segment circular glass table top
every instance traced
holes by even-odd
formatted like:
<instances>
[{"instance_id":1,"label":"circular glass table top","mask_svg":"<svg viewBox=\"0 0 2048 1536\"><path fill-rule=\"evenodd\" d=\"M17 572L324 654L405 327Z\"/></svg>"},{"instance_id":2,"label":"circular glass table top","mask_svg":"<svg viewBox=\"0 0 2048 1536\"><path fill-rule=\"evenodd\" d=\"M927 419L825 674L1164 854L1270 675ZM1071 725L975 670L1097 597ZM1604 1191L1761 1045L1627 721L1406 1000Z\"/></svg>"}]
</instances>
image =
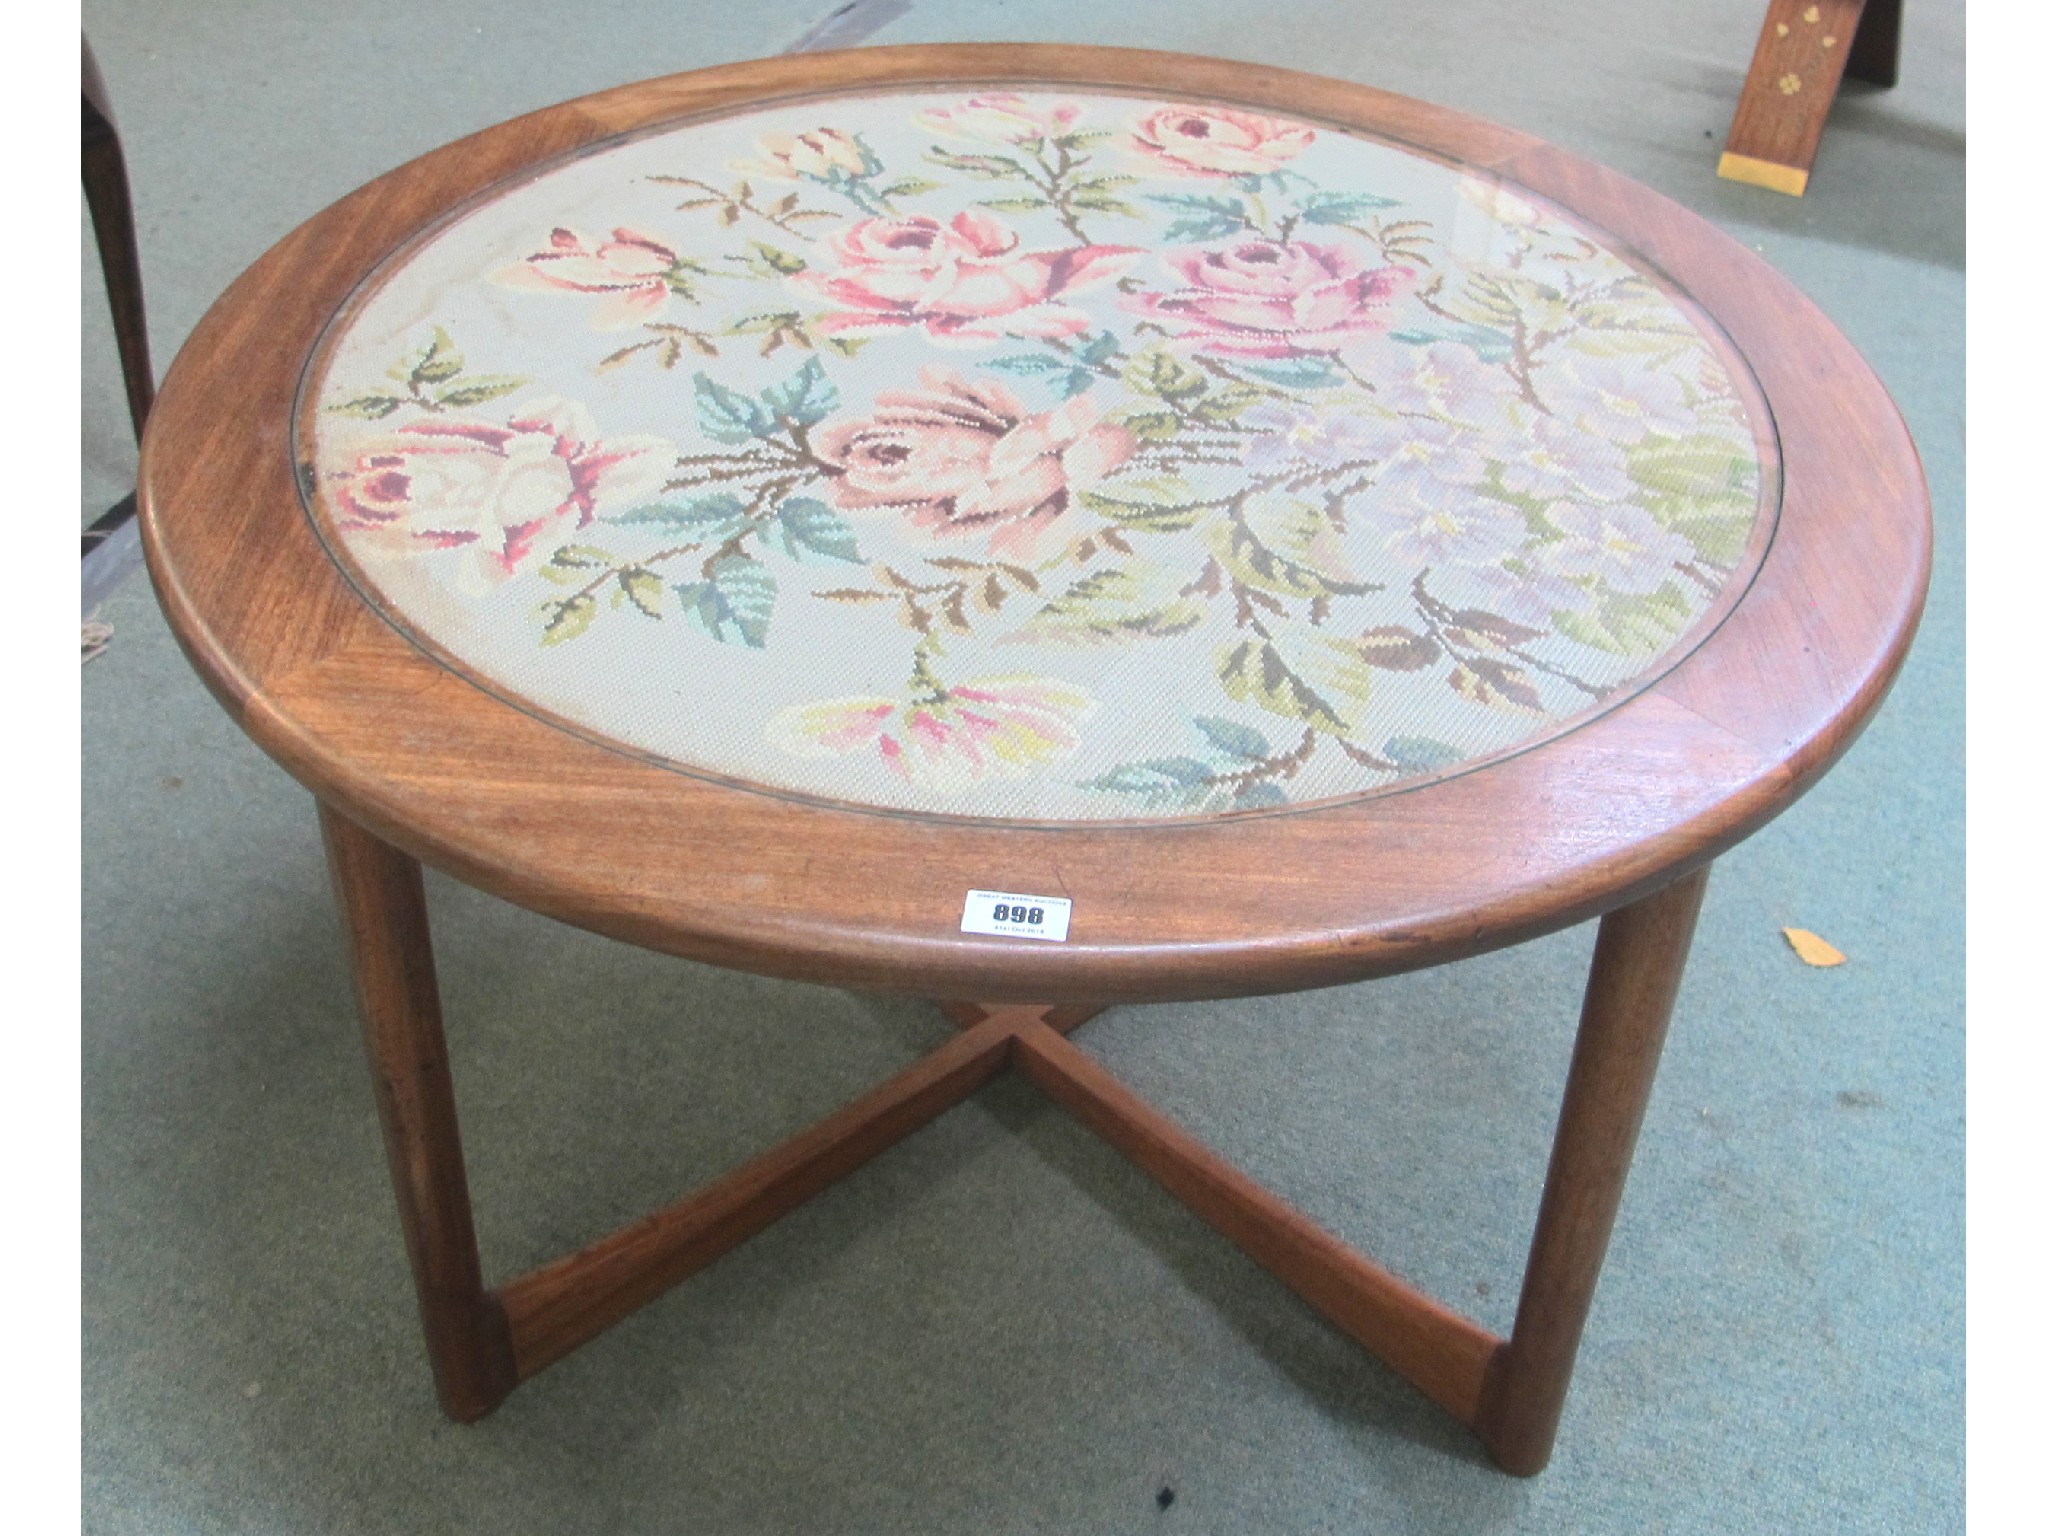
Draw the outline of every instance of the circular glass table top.
<instances>
[{"instance_id":1,"label":"circular glass table top","mask_svg":"<svg viewBox=\"0 0 2048 1536\"><path fill-rule=\"evenodd\" d=\"M492 192L390 259L341 312L309 366L299 427L309 509L328 549L393 625L492 692L570 729L690 771L786 794L914 813L1035 821L1136 821L1245 813L1400 789L1547 739L1643 688L1697 645L1739 597L1770 539L1779 497L1774 438L1757 390L1735 350L1672 284L1568 214L1486 176L1356 132L1225 107L1099 93L918 88L784 102L615 140Z\"/></svg>"}]
</instances>

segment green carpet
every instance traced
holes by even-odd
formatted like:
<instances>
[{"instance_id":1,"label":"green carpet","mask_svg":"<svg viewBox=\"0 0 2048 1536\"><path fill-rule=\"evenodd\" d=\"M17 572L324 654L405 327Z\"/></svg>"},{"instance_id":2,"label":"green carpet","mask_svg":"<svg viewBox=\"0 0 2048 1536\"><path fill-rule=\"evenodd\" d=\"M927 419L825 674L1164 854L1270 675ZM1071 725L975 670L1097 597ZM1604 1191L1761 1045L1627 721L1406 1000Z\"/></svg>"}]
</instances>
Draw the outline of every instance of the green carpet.
<instances>
[{"instance_id":1,"label":"green carpet","mask_svg":"<svg viewBox=\"0 0 2048 1536\"><path fill-rule=\"evenodd\" d=\"M240 736L187 668L139 577L107 604L114 644L85 670L84 1528L100 1533L1079 1532L1937 1532L1962 1527L1963 17L1957 0L1909 4L1902 85L1844 96L1803 201L1718 181L1712 172L1762 11L1761 1L1391 4L919 0L871 40L1063 39L1232 55L1402 90L1511 124L1613 165L1702 212L1791 276L1861 347L1904 411L1925 460L1939 522L1935 584L1917 647L1886 709L1829 779L1718 867L1551 1469L1527 1483L1494 1473L1469 1437L1023 1084L1005 1080L522 1390L482 1425L453 1427L434 1408L308 796ZM400 161L521 110L635 78L782 50L832 8L828 0L771 0L742 8L493 0L466 6L87 0L84 16L126 136L159 366L239 269L317 208ZM1592 936L1589 927L1434 973L1265 1001L1113 1010L1076 1036L1137 1090L1344 1237L1495 1330L1508 1326ZM645 1211L827 1111L944 1037L935 1010L671 962L558 926L431 877L449 1029L487 1271L503 1277ZM128 489L134 460L90 235L86 235L84 521ZM1811 927L1852 957L1827 972L1800 966L1777 931Z\"/></svg>"}]
</instances>

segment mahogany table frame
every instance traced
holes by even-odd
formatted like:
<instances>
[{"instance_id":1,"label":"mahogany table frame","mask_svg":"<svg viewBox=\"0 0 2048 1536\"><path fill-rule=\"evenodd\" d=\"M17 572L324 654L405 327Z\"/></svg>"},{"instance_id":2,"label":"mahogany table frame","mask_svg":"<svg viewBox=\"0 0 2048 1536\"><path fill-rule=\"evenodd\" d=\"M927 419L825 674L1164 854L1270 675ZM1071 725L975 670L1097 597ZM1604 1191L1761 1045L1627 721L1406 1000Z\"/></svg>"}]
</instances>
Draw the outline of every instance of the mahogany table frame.
<instances>
[{"instance_id":1,"label":"mahogany table frame","mask_svg":"<svg viewBox=\"0 0 2048 1536\"><path fill-rule=\"evenodd\" d=\"M317 795L437 1391L450 1418L478 1419L523 1381L973 1092L1006 1065L1017 1069L1477 1435L1502 1468L1529 1475L1547 1462L1712 859L1789 804L1845 751L1900 667L1926 592L1931 534L1924 481L1904 426L1867 364L1785 279L1693 215L1614 173L1508 130L1364 87L1260 67L1142 51L1013 45L878 48L726 66L608 91L490 128L382 177L301 226L242 276L197 328L168 375L143 447L144 546L168 619L198 671L245 730ZM331 316L387 252L462 202L539 163L646 125L764 99L885 85L966 83L1089 86L1252 105L1373 133L1492 171L1557 201L1682 288L1723 326L1767 398L1783 472L1781 522L1749 591L1698 649L1625 703L1527 751L1411 789L1274 814L1140 825L1022 825L877 814L718 783L587 740L514 709L411 644L368 609L318 547L291 457L300 370ZM944 999L961 1033L837 1114L661 1211L538 1270L488 1287L474 1239L418 861L532 909L645 947L774 975ZM1516 1321L1504 1341L1424 1296L1266 1193L1124 1088L1064 1037L1110 1002L1251 995L1350 982L1476 955L1597 916L1602 923ZM969 887L1064 892L1076 900L1071 941L1053 945L959 934L959 901ZM813 896L818 868L834 873L830 908Z\"/></svg>"}]
</instances>

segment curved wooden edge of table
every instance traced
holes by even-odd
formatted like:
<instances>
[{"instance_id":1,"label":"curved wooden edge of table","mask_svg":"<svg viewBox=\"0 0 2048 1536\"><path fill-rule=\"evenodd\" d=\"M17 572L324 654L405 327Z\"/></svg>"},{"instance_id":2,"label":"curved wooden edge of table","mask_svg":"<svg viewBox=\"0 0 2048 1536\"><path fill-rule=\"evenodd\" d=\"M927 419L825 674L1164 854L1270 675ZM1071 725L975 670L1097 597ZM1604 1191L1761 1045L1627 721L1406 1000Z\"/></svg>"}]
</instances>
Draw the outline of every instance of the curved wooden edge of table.
<instances>
[{"instance_id":1,"label":"curved wooden edge of table","mask_svg":"<svg viewBox=\"0 0 2048 1536\"><path fill-rule=\"evenodd\" d=\"M1691 212L1604 168L1523 135L1396 95L1292 72L1146 51L1030 45L942 45L870 49L725 66L603 92L510 121L420 158L336 203L282 240L215 303L170 370L144 446L139 493L148 562L174 632L208 685L255 740L319 796L390 843L476 886L548 915L646 947L769 974L880 991L1038 1002L1224 997L1323 986L1440 963L1534 937L1632 902L1707 862L1789 805L1845 751L1891 685L1916 626L1929 578L1932 522L1916 452L1885 389L1843 336L1785 278ZM1417 790L1258 818L1143 826L1014 827L838 809L720 785L577 738L506 706L420 652L363 605L322 550L299 505L291 443L300 362L335 309L399 239L532 164L646 125L756 99L949 80L1091 86L1233 101L1356 127L1495 172L1599 226L1679 283L1721 323L1768 393L1783 452L1784 502L1778 534L1748 594L1707 643L1629 703L1539 747ZM1066 894L1076 901L1068 944L977 938L957 932L968 888Z\"/></svg>"}]
</instances>

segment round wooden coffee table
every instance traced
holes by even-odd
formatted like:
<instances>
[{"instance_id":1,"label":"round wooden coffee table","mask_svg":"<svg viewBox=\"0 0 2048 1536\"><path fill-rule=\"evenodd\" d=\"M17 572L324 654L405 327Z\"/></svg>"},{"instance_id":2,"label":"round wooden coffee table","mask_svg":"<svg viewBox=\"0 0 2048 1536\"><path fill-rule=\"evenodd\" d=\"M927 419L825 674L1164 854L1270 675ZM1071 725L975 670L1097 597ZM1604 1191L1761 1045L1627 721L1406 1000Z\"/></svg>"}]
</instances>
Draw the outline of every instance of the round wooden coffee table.
<instances>
[{"instance_id":1,"label":"round wooden coffee table","mask_svg":"<svg viewBox=\"0 0 2048 1536\"><path fill-rule=\"evenodd\" d=\"M1546 1463L1712 858L1790 803L1846 749L1900 666L1928 581L1930 514L1912 443L1877 379L1832 326L1768 266L1697 218L1615 174L1509 131L1355 85L1226 62L1111 49L955 46L882 49L729 66L613 90L494 127L388 174L300 227L247 272L199 325L164 383L142 457L143 534L162 604L196 667L247 732L318 796L440 1402L461 1420L1013 1066L1472 1430L1511 1472ZM536 911L647 947L778 976L941 998L961 1033L836 1116L635 1226L494 1288L480 1274L440 1022L418 860ZM1517 1319L1504 1341L1418 1293L1244 1178L1114 1081L1065 1036L1106 1004L1322 987L1455 960L1601 915L1602 926Z\"/></svg>"}]
</instances>

